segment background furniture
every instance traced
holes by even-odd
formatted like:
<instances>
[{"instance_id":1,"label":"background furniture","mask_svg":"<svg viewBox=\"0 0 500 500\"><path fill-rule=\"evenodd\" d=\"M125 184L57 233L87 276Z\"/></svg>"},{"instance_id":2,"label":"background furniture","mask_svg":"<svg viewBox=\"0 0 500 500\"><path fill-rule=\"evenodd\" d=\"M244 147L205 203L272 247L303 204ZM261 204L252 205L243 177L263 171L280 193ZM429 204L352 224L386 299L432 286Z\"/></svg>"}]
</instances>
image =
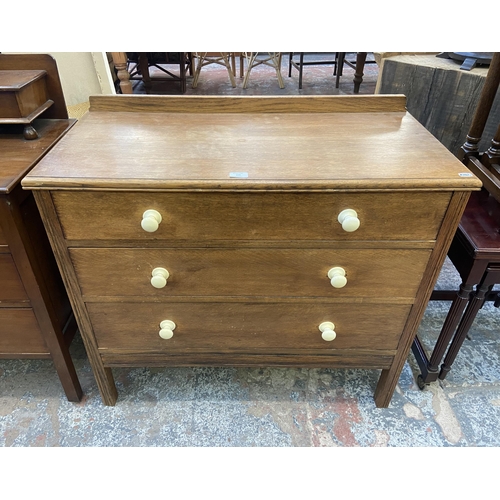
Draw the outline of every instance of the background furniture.
<instances>
[{"instance_id":1,"label":"background furniture","mask_svg":"<svg viewBox=\"0 0 500 500\"><path fill-rule=\"evenodd\" d=\"M62 280L32 194L21 187L21 180L51 149L67 132L74 124L75 120L68 119L55 62L50 56L42 54L32 55L2 55L0 57L0 74L4 68L19 71L44 69L47 76L49 97L55 102L33 122L39 137L28 141L23 136L23 125L0 124L0 358L30 358L52 359L67 397L71 401L80 401L82 392L74 366L69 354L68 347L76 331L76 324Z\"/></svg>"},{"instance_id":2,"label":"background furniture","mask_svg":"<svg viewBox=\"0 0 500 500\"><path fill-rule=\"evenodd\" d=\"M346 59L346 53L340 52L334 52L334 60L305 60L303 56L307 53L298 53L299 57L299 60L294 60L294 54L292 51L289 55L289 61L288 76L291 76L292 67L296 68L299 72L299 89L302 89L302 81L303 67L310 65L333 65L334 69L333 74L336 77L335 82L335 87L339 89L340 81L340 77L342 76L344 63L356 70L355 71L354 80L354 92L355 94L359 93L360 84L362 83L363 72L366 61L367 53L365 52L358 52L356 56L356 61L352 62Z\"/></svg>"},{"instance_id":3,"label":"background furniture","mask_svg":"<svg viewBox=\"0 0 500 500\"><path fill-rule=\"evenodd\" d=\"M291 77L292 67L296 68L299 73L299 89L302 89L302 81L303 67L309 65L333 65L334 68L333 75L336 76L336 88L339 88L340 77L342 73L342 65L339 66L340 58L341 53L337 52L334 53L334 60L304 60L305 52L298 53L299 57L298 61L294 60L294 53L290 51L289 55L289 59L288 76ZM345 52L341 55L345 57Z\"/></svg>"},{"instance_id":4,"label":"background furniture","mask_svg":"<svg viewBox=\"0 0 500 500\"><path fill-rule=\"evenodd\" d=\"M461 70L459 62L448 59L439 58L431 54L421 55L400 55L382 58L376 90L377 94L401 93L407 96L408 111L455 155L465 141L472 122L474 111L478 105L482 89L489 69L479 66L469 71ZM483 152L489 147L489 138L493 137L500 119L500 94L497 94L485 125L483 138L478 145Z\"/></svg>"},{"instance_id":5,"label":"background furniture","mask_svg":"<svg viewBox=\"0 0 500 500\"><path fill-rule=\"evenodd\" d=\"M61 119L68 118L68 114L55 59L49 55L43 54L0 54L0 70L31 70L35 69L39 71L44 70L46 74L44 79L48 94L53 103L43 114L43 118L50 119Z\"/></svg>"},{"instance_id":6,"label":"background furniture","mask_svg":"<svg viewBox=\"0 0 500 500\"><path fill-rule=\"evenodd\" d=\"M54 103L48 96L45 79L47 72L44 70L0 70L0 108L2 111L0 118L0 124L21 124L24 126L23 131L24 138L28 140L38 138L38 133L31 123Z\"/></svg>"},{"instance_id":7,"label":"background furniture","mask_svg":"<svg viewBox=\"0 0 500 500\"><path fill-rule=\"evenodd\" d=\"M383 369L374 397L378 407L388 406L418 326L471 189L479 189L480 183L473 177L460 177L465 167L406 112L404 96L367 96L259 97L91 96L90 113L67 136L64 148L57 148L22 181L25 188L33 189L64 278L104 403L112 406L118 397L111 370L118 366L179 366L188 365L349 367ZM149 148L146 156L142 148L124 148L121 131L125 129ZM144 174L137 180L137 163Z\"/></svg>"},{"instance_id":8,"label":"background furniture","mask_svg":"<svg viewBox=\"0 0 500 500\"><path fill-rule=\"evenodd\" d=\"M284 89L284 84L281 73L281 52L275 52L263 53L255 52L243 52L247 67L243 83L243 89L247 88L251 72L254 68L260 65L264 65L272 67L275 71L277 76L279 87Z\"/></svg>"},{"instance_id":9,"label":"background furniture","mask_svg":"<svg viewBox=\"0 0 500 500\"><path fill-rule=\"evenodd\" d=\"M196 52L195 51L194 56L196 63L196 67L193 80L192 87L196 88L197 86L201 70L204 66L211 64L218 64L226 67L232 87L236 87L236 83L234 78L235 74L235 53L226 52L222 53ZM233 67L231 67L231 60L233 63Z\"/></svg>"},{"instance_id":10,"label":"background furniture","mask_svg":"<svg viewBox=\"0 0 500 500\"><path fill-rule=\"evenodd\" d=\"M459 153L464 163L483 183L483 190L472 194L451 245L448 255L463 280L458 291L435 291L430 299L453 301L435 346L429 357L420 339L416 337L412 349L421 370L418 380L420 388L438 379L444 379L449 371L478 312L486 300L495 300L497 306L500 305L499 292L490 292L494 285L500 282L500 119L495 134L487 151L481 153L479 146L487 121L500 86L500 53L496 53L493 58L466 140Z\"/></svg>"},{"instance_id":11,"label":"background furniture","mask_svg":"<svg viewBox=\"0 0 500 500\"><path fill-rule=\"evenodd\" d=\"M192 62L192 54L188 52L111 52L121 89L123 94L133 93L131 81L142 81L147 92L151 90L154 81L158 81L179 83L179 89L181 94L186 93L186 78L187 74L193 75ZM174 73L166 67L173 66L178 67L178 74ZM153 76L150 71L151 68L156 68L157 71Z\"/></svg>"}]
</instances>

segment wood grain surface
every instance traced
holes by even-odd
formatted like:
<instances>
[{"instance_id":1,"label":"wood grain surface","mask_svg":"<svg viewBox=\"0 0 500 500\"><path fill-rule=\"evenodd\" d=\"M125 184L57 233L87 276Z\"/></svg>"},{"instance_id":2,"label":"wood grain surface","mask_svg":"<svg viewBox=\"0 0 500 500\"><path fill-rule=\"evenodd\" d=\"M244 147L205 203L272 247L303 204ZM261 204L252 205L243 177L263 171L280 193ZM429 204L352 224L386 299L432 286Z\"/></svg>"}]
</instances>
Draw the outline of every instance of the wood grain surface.
<instances>
[{"instance_id":1,"label":"wood grain surface","mask_svg":"<svg viewBox=\"0 0 500 500\"><path fill-rule=\"evenodd\" d=\"M39 138L35 140L25 140L22 136L22 130L5 125L0 125L0 194L5 194L11 192L20 181L49 150L52 145L69 129L76 123L76 120L51 120L39 119L32 122L39 134Z\"/></svg>"},{"instance_id":2,"label":"wood grain surface","mask_svg":"<svg viewBox=\"0 0 500 500\"><path fill-rule=\"evenodd\" d=\"M468 170L412 117L405 112L321 113L160 113L95 111L85 115L48 158L43 159L22 183L27 187L34 188L150 189L296 190L387 189L465 189L480 187L475 177L462 177Z\"/></svg>"},{"instance_id":3,"label":"wood grain surface","mask_svg":"<svg viewBox=\"0 0 500 500\"><path fill-rule=\"evenodd\" d=\"M438 58L433 55L399 56L384 59L376 91L385 94L402 93L406 95L408 111L421 123L445 146L455 155L465 142L488 72L488 66L477 66L469 71L459 69L461 65L458 61ZM484 151L490 146L489 141L497 129L500 117L500 92L496 98L489 118L486 125L484 136L479 145L479 150Z\"/></svg>"},{"instance_id":4,"label":"wood grain surface","mask_svg":"<svg viewBox=\"0 0 500 500\"><path fill-rule=\"evenodd\" d=\"M321 297L336 300L368 299L381 302L403 300L407 303L412 303L431 250L401 250L359 249L355 251L331 249L279 249L257 248L253 249L225 248L221 249L191 248L172 249L90 248L70 248L70 253L85 301L105 301L105 297L116 297L123 301L128 297L140 299L167 301L174 297L190 297L195 301L197 297L222 296L253 297L254 301L261 297ZM333 288L327 273L333 266L342 266L346 271L348 282L344 288ZM160 290L151 286L152 269L163 266L170 274L166 286Z\"/></svg>"},{"instance_id":5,"label":"wood grain surface","mask_svg":"<svg viewBox=\"0 0 500 500\"><path fill-rule=\"evenodd\" d=\"M254 349L266 349L268 353L279 353L281 349L292 350L299 354L301 349L378 349L385 350L396 349L409 311L410 305L360 304L353 308L342 304L334 305L318 301L301 305L281 303L260 304L256 303L193 303L189 302L164 304L146 303L132 303L110 304L87 303L87 309L93 324L99 349L149 350L167 353L174 351L197 351L222 352L238 350L250 352ZM318 327L324 320L335 323L337 338L330 342L324 341ZM171 339L165 340L158 335L160 322L166 319L174 321L177 326Z\"/></svg>"},{"instance_id":6,"label":"wood grain surface","mask_svg":"<svg viewBox=\"0 0 500 500\"><path fill-rule=\"evenodd\" d=\"M378 99L191 98L112 96L91 99L91 110L22 183L35 192L74 309L104 403L114 405L117 395L110 367L156 365L344 366L383 369L375 395L377 407L388 406L409 349L470 190L478 190L481 183L401 107L401 97ZM344 232L336 217L346 208L355 209L362 224L354 233ZM333 289L327 277L329 267L344 266L349 280L345 288ZM150 234L141 228L142 213L151 208L162 214L158 230ZM149 282L153 267L164 267L171 273L166 288L154 289ZM325 342L317 326L325 320L336 324L337 339ZM177 323L173 338L165 340L158 335L162 319Z\"/></svg>"},{"instance_id":7,"label":"wood grain surface","mask_svg":"<svg viewBox=\"0 0 500 500\"><path fill-rule=\"evenodd\" d=\"M9 357L30 357L30 355L50 357L50 352L45 343L37 321L32 309L12 308L0 308L0 358Z\"/></svg>"},{"instance_id":8,"label":"wood grain surface","mask_svg":"<svg viewBox=\"0 0 500 500\"><path fill-rule=\"evenodd\" d=\"M0 307L6 305L5 302L16 302L25 301L29 306L29 300L14 263L10 254L0 254L0 275L1 279L0 296Z\"/></svg>"},{"instance_id":9,"label":"wood grain surface","mask_svg":"<svg viewBox=\"0 0 500 500\"><path fill-rule=\"evenodd\" d=\"M364 112L405 112L405 95L392 95L334 96L278 96L181 96L169 96L137 95L117 95L113 96L97 95L90 97L90 111L176 113L312 113L331 113L346 112L351 113Z\"/></svg>"},{"instance_id":10,"label":"wood grain surface","mask_svg":"<svg viewBox=\"0 0 500 500\"><path fill-rule=\"evenodd\" d=\"M407 240L434 240L441 223L443 214L451 196L450 192L432 193L427 192L349 193L179 193L138 193L75 191L52 191L52 197L67 240L123 240L130 239L147 242L156 241L158 245L173 244L187 240L194 246L198 242L212 240L264 240L268 241L319 240L354 241ZM361 223L359 229L350 233L345 232L337 219L340 212L348 208L356 210ZM141 229L142 214L149 209L155 209L163 216L157 232L149 233Z\"/></svg>"}]
</instances>

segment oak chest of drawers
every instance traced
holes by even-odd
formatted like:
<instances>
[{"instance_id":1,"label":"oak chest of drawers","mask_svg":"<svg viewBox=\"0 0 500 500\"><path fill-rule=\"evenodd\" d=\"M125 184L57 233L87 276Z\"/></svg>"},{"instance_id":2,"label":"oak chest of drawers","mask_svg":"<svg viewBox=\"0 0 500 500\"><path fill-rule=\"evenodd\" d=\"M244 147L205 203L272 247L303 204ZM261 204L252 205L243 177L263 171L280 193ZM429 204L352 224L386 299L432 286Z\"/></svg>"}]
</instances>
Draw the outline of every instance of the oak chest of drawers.
<instances>
[{"instance_id":1,"label":"oak chest of drawers","mask_svg":"<svg viewBox=\"0 0 500 500\"><path fill-rule=\"evenodd\" d=\"M91 98L91 110L22 183L33 191L65 281L104 403L113 406L117 397L111 370L115 366L192 365L352 367L382 369L375 395L376 406L387 407L471 189L478 189L481 183L405 111L404 96L271 97L103 96Z\"/></svg>"}]
</instances>

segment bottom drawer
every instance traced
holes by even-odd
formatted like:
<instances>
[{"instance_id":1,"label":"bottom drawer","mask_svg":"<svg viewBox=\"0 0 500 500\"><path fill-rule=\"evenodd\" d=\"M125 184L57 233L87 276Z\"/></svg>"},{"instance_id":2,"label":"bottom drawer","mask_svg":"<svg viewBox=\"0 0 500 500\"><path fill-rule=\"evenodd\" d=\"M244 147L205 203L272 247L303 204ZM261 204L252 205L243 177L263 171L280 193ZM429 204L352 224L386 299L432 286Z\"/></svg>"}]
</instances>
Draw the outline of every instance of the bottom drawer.
<instances>
[{"instance_id":1,"label":"bottom drawer","mask_svg":"<svg viewBox=\"0 0 500 500\"><path fill-rule=\"evenodd\" d=\"M49 351L42 336L37 320L32 310L20 308L18 309L0 308L0 357L29 357L33 355L50 355Z\"/></svg>"},{"instance_id":2,"label":"bottom drawer","mask_svg":"<svg viewBox=\"0 0 500 500\"><path fill-rule=\"evenodd\" d=\"M312 303L190 303L178 302L167 304L153 303L87 304L99 348L103 350L138 352L151 351L164 353L197 352L256 352L290 353L307 350L367 349L376 350L396 350L411 305L363 304L335 304L316 301ZM335 323L336 338L332 341L324 341L318 326L325 321ZM177 325L170 340L159 337L160 324L164 320L171 320Z\"/></svg>"}]
</instances>

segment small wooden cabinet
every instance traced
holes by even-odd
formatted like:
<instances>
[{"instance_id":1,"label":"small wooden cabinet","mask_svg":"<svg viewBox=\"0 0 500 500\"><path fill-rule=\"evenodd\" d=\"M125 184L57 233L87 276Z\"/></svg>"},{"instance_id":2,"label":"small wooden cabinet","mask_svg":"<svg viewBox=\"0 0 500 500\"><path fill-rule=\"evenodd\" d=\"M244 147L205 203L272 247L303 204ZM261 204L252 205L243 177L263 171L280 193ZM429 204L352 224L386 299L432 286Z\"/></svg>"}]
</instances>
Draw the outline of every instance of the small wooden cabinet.
<instances>
[{"instance_id":1,"label":"small wooden cabinet","mask_svg":"<svg viewBox=\"0 0 500 500\"><path fill-rule=\"evenodd\" d=\"M79 401L83 394L67 348L76 330L76 325L67 294L32 193L22 189L20 182L23 177L60 139L74 124L76 120L68 119L39 119L34 122L39 134L38 139L26 141L21 130L9 125L0 125L0 358L52 359L69 401Z\"/></svg>"},{"instance_id":2,"label":"small wooden cabinet","mask_svg":"<svg viewBox=\"0 0 500 500\"><path fill-rule=\"evenodd\" d=\"M0 70L0 107L1 111L0 124L22 124L24 127L23 134L25 139L30 140L38 137L38 133L33 125L33 121L45 112L48 108L54 104L53 100L49 98L46 82L47 71L43 70Z\"/></svg>"},{"instance_id":3,"label":"small wooden cabinet","mask_svg":"<svg viewBox=\"0 0 500 500\"><path fill-rule=\"evenodd\" d=\"M24 188L33 190L64 278L104 403L112 406L118 398L111 371L116 366L193 365L344 367L382 369L374 400L380 408L388 405L446 253L471 190L481 187L478 180L406 112L404 96L233 97L103 96L91 98L91 111L23 181Z\"/></svg>"}]
</instances>

